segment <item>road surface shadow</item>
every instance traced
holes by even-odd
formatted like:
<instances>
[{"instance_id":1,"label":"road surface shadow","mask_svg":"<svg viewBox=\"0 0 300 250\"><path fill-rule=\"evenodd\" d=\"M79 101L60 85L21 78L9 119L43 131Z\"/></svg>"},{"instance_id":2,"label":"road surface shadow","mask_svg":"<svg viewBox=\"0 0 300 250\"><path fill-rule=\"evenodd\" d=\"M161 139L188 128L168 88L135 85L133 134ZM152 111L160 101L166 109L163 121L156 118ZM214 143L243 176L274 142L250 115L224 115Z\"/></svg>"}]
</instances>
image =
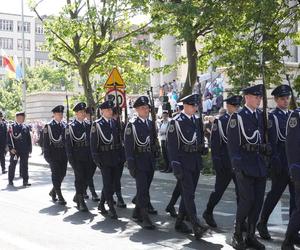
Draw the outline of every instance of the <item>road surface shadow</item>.
<instances>
[{"instance_id":1,"label":"road surface shadow","mask_svg":"<svg viewBox=\"0 0 300 250\"><path fill-rule=\"evenodd\" d=\"M65 217L64 217L63 221L67 222L71 222L71 224L78 225L85 224L89 224L93 222L94 221L94 217L98 215L90 212L82 212L78 211L73 214Z\"/></svg>"},{"instance_id":2,"label":"road surface shadow","mask_svg":"<svg viewBox=\"0 0 300 250\"><path fill-rule=\"evenodd\" d=\"M49 207L44 208L38 211L40 212L38 213L50 215L53 216L62 215L66 214L71 207L59 205L60 204L54 204Z\"/></svg>"},{"instance_id":3,"label":"road surface shadow","mask_svg":"<svg viewBox=\"0 0 300 250\"><path fill-rule=\"evenodd\" d=\"M91 228L95 230L100 231L103 233L111 234L119 232L123 232L127 229L128 221L124 221L120 219L112 219L108 216L104 216L104 219L91 226ZM101 214L100 216L102 216Z\"/></svg>"}]
</instances>

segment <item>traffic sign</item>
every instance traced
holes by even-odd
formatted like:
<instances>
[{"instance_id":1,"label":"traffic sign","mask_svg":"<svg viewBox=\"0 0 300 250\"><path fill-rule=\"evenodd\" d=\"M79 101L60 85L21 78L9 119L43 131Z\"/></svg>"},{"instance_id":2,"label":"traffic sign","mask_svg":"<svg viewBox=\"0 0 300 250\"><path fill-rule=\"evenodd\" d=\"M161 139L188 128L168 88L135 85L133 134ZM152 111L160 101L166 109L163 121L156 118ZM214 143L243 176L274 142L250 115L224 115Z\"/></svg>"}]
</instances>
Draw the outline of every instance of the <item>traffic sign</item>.
<instances>
[{"instance_id":1,"label":"traffic sign","mask_svg":"<svg viewBox=\"0 0 300 250\"><path fill-rule=\"evenodd\" d=\"M125 92L120 89L109 89L106 94L105 97L106 100L110 100L114 102L114 103L116 107L116 95L117 97L118 103L120 108L125 108L126 106Z\"/></svg>"},{"instance_id":2,"label":"traffic sign","mask_svg":"<svg viewBox=\"0 0 300 250\"><path fill-rule=\"evenodd\" d=\"M115 88L113 87L120 88L125 88L125 83L120 74L117 68L113 68L113 69L110 74L107 80L104 85L105 88Z\"/></svg>"}]
</instances>

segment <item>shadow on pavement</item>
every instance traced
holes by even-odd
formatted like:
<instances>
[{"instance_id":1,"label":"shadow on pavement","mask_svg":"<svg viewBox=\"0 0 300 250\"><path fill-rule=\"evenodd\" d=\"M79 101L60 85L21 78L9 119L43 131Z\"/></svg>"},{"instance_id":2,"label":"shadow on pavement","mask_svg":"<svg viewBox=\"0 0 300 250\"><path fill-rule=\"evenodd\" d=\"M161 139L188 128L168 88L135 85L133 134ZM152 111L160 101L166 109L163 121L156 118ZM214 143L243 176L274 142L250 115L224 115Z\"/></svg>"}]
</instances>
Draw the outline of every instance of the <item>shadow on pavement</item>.
<instances>
[{"instance_id":1,"label":"shadow on pavement","mask_svg":"<svg viewBox=\"0 0 300 250\"><path fill-rule=\"evenodd\" d=\"M120 232L118 231L124 232L127 228L128 221L124 221L120 219L115 220L108 217L105 217L104 220L100 221L90 227L95 230L100 231L103 233L107 233L110 234Z\"/></svg>"},{"instance_id":2,"label":"shadow on pavement","mask_svg":"<svg viewBox=\"0 0 300 250\"><path fill-rule=\"evenodd\" d=\"M73 214L65 217L64 217L63 221L67 222L71 222L71 224L78 225L84 224L88 224L93 222L95 216L97 216L97 214L94 214L90 212L80 212L78 211Z\"/></svg>"},{"instance_id":3,"label":"shadow on pavement","mask_svg":"<svg viewBox=\"0 0 300 250\"><path fill-rule=\"evenodd\" d=\"M40 212L38 213L50 215L52 216L63 215L67 213L70 208L71 207L65 206L63 206L58 204L54 204L49 207L44 208L38 211Z\"/></svg>"}]
</instances>

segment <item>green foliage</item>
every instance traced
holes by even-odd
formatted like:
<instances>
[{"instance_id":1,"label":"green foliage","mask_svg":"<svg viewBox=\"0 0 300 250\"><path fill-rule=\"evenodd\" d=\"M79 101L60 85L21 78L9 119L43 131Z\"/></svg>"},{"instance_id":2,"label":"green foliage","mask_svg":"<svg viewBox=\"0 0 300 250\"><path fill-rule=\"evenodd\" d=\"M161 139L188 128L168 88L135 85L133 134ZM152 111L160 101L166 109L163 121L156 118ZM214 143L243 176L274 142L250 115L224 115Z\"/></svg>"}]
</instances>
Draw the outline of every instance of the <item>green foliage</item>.
<instances>
[{"instance_id":1,"label":"green foliage","mask_svg":"<svg viewBox=\"0 0 300 250\"><path fill-rule=\"evenodd\" d=\"M7 79L8 80L1 81L0 84L1 85L0 90L0 97L1 101L0 105L0 109L5 112L6 119L11 120L13 120L16 112L21 110L22 108L22 98L21 100L22 92L22 86L21 82L15 80Z\"/></svg>"},{"instance_id":2,"label":"green foliage","mask_svg":"<svg viewBox=\"0 0 300 250\"><path fill-rule=\"evenodd\" d=\"M51 66L52 65L40 65L37 67L32 67L27 69L26 75L28 80L27 85L27 92L30 93L40 91L61 91L67 89L68 91L72 91L74 86L73 85L71 81L67 77L67 71L64 69L59 68Z\"/></svg>"}]
</instances>

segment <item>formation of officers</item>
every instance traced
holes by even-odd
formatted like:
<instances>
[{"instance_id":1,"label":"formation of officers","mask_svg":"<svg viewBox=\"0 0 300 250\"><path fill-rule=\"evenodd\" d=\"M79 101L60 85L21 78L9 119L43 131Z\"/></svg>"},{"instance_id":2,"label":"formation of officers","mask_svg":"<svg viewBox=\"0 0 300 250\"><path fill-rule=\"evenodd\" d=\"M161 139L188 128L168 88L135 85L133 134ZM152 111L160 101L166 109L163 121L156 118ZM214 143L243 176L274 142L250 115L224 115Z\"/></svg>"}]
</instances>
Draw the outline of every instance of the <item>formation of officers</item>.
<instances>
[{"instance_id":1,"label":"formation of officers","mask_svg":"<svg viewBox=\"0 0 300 250\"><path fill-rule=\"evenodd\" d=\"M257 230L261 238L270 240L271 236L268 230L268 220L286 187L290 189L290 220L282 247L283 250L294 249L294 245L300 243L299 231L300 223L300 108L290 112L289 107L291 88L287 85L279 85L272 91L277 107L268 116L268 126L265 128L263 113L259 108L263 94L263 85L256 85L243 89L243 96L231 96L226 99L227 112L214 121L211 136L211 152L213 164L216 173L215 188L211 194L202 216L209 227L217 227L213 212L232 179L235 185L237 206L236 216L231 244L236 249L266 249L255 234ZM136 194L133 200L135 206L132 217L146 229L156 229L149 215L158 213L151 204L150 189L158 154L155 142L156 130L149 118L150 106L148 97L142 95L133 103L138 117L126 124L121 123L120 112L110 100L100 104L101 116L98 120L92 121L93 110L81 102L74 106L75 119L68 124L62 122L64 109L61 104L53 109L53 120L46 124L43 131L44 156L51 168L53 188L49 192L51 199L61 205L67 204L60 188L66 173L68 161L74 170L75 180L75 194L73 199L79 211L89 211L85 201L89 188L93 201L99 202L98 208L103 215L107 215L114 219L118 218L115 206L126 208L121 191L121 179L124 165L126 161L131 176L136 180ZM185 234L193 233L196 239L200 239L208 228L200 222L195 203L195 194L202 165L202 156L208 152L205 146L202 118L197 115L200 98L197 93L182 98L182 110L172 118L168 126L165 145L171 169L177 181L171 200L166 209L172 217L176 217L175 230ZM24 123L25 113L16 113L16 121L8 130L0 133L1 138L6 136L11 156L9 170L9 185L13 184L16 163L20 157L21 173L24 186L28 186L28 157L32 149L29 129ZM103 181L103 188L100 199L94 188L93 178L97 166L101 170ZM270 175L272 183L271 189L264 200L268 172ZM178 214L174 206L180 196L180 200ZM117 203L113 197L115 193L117 197ZM109 209L106 211L105 202ZM244 99L244 106L240 107Z\"/></svg>"}]
</instances>

